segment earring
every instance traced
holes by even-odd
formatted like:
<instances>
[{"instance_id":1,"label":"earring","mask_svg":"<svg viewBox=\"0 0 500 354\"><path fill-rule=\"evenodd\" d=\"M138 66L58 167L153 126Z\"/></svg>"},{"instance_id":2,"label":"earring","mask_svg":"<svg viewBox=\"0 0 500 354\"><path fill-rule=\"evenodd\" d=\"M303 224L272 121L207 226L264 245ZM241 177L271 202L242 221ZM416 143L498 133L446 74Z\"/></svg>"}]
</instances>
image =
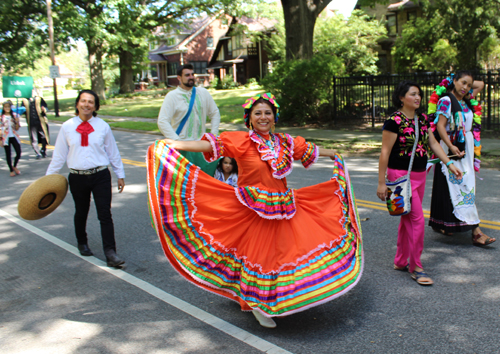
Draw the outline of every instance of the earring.
<instances>
[{"instance_id":1,"label":"earring","mask_svg":"<svg viewBox=\"0 0 500 354\"><path fill-rule=\"evenodd\" d=\"M271 128L271 133L274 134L275 130L275 126L274 124Z\"/></svg>"},{"instance_id":2,"label":"earring","mask_svg":"<svg viewBox=\"0 0 500 354\"><path fill-rule=\"evenodd\" d=\"M251 121L249 124L250 130L253 130L253 127Z\"/></svg>"}]
</instances>

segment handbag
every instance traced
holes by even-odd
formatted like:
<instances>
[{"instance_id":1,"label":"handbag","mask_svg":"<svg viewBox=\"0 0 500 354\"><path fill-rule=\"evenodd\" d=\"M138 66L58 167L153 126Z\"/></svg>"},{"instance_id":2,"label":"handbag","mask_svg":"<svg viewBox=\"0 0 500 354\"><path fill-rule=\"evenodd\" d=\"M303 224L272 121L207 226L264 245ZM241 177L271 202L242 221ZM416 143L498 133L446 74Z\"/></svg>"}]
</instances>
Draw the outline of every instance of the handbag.
<instances>
[{"instance_id":1,"label":"handbag","mask_svg":"<svg viewBox=\"0 0 500 354\"><path fill-rule=\"evenodd\" d=\"M414 118L415 126L415 140L409 165L408 173L405 175L400 177L394 181L390 181L386 176L387 195L386 200L388 210L390 215L395 216L401 216L410 213L411 209L411 203L412 193L410 176L416 149L418 143L419 133L418 117L416 113Z\"/></svg>"}]
</instances>

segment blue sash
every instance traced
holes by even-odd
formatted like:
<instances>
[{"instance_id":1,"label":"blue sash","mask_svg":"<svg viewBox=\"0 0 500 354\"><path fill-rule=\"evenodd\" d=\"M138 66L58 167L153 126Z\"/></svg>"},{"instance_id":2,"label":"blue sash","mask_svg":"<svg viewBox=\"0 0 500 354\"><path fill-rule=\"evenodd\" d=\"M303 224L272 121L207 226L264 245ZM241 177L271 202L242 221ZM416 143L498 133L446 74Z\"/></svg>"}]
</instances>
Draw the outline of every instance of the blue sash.
<instances>
[{"instance_id":1,"label":"blue sash","mask_svg":"<svg viewBox=\"0 0 500 354\"><path fill-rule=\"evenodd\" d=\"M188 110L186 114L182 120L176 131L176 134L179 135L183 128L192 111L192 109L194 105L196 93L196 90L194 86L193 85L192 92Z\"/></svg>"}]
</instances>

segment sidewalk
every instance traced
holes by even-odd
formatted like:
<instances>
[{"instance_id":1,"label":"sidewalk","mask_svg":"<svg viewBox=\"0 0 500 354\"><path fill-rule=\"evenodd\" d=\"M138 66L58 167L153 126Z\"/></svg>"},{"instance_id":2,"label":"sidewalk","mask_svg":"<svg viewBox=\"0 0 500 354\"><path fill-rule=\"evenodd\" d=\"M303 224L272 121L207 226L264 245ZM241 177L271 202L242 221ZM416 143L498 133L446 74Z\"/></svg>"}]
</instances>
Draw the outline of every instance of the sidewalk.
<instances>
[{"instance_id":1,"label":"sidewalk","mask_svg":"<svg viewBox=\"0 0 500 354\"><path fill-rule=\"evenodd\" d=\"M289 134L293 136L301 136L306 139L319 139L332 140L340 142L353 142L354 138L358 141L369 140L381 143L382 133L378 133L354 131L334 130L311 128L287 127L278 126L277 131ZM481 139L482 147L482 152L495 156L500 156L500 139L488 139L484 138ZM98 116L108 121L121 122L119 121L155 122L155 119L132 117L121 117L102 115ZM248 129L242 124L235 124L221 123L219 127L219 131L244 131ZM73 112L61 112L61 116L73 116ZM210 131L210 124L207 124L207 131ZM150 133L160 135L159 133L152 132Z\"/></svg>"}]
</instances>

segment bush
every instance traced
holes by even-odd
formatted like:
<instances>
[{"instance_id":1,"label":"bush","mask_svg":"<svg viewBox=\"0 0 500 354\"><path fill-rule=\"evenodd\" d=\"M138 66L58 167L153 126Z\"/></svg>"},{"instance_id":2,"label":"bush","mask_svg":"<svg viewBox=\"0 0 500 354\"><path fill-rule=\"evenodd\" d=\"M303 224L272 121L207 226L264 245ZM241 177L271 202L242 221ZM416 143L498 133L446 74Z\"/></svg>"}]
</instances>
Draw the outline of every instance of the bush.
<instances>
[{"instance_id":1,"label":"bush","mask_svg":"<svg viewBox=\"0 0 500 354\"><path fill-rule=\"evenodd\" d=\"M239 83L233 81L233 77L232 75L228 75L223 78L224 79L218 80L217 86L214 88L219 89L230 89L237 88L239 85Z\"/></svg>"},{"instance_id":2,"label":"bush","mask_svg":"<svg viewBox=\"0 0 500 354\"><path fill-rule=\"evenodd\" d=\"M329 123L333 104L333 77L343 72L343 65L340 59L325 55L317 55L309 60L292 60L279 63L272 73L267 75L263 80L262 84L267 91L275 94L281 109L280 121L288 125L322 124Z\"/></svg>"}]
</instances>

